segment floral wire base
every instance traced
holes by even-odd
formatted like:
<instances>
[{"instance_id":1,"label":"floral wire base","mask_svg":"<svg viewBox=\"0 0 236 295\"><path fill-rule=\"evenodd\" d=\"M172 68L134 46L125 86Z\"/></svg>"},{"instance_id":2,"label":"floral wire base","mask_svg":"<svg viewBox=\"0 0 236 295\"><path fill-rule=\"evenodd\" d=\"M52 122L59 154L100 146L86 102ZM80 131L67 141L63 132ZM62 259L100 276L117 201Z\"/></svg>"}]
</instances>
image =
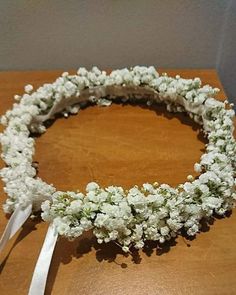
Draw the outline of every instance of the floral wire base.
<instances>
[{"instance_id":1,"label":"floral wire base","mask_svg":"<svg viewBox=\"0 0 236 295\"><path fill-rule=\"evenodd\" d=\"M172 78L164 74L160 76L154 67L143 67L137 66L133 68L112 71L109 75L95 67L90 71L80 67L76 75L70 75L66 72L52 84L45 84L34 92L32 85L27 85L23 96L16 95L15 99L19 102L1 118L1 123L5 125L6 129L0 136L0 141L2 145L2 158L7 166L1 170L0 174L5 184L4 189L8 196L3 210L9 213L13 211L19 206L23 208L32 203L33 211L39 211L42 207L42 218L46 221L53 223L58 234L73 239L79 236L85 231L92 230L99 243L113 241L117 241L127 253L131 245L138 249L143 248L145 240L153 240L161 243L174 237L184 229L189 236L193 236L199 231L202 218L208 218L215 213L223 216L226 212L234 207L236 197L235 188L235 159L236 145L233 133L234 127L233 123L234 113L227 101L221 102L213 98L219 90L206 85L202 87L200 78L184 79L179 76ZM166 184L144 184L140 188L135 186L126 192L122 187L110 186L106 188L101 188L94 182L87 184L86 194L81 193L56 191L53 185L48 185L36 176L36 169L33 164L34 147L35 141L31 136L32 132L43 133L46 129L43 122L54 118L56 114L61 113L66 117L70 114L76 114L82 106L89 104L96 104L108 107L117 96L124 101L146 99L147 105L158 103L165 103L169 112L186 112L193 120L202 125L203 131L209 142L206 146L206 152L201 157L200 161L194 165L194 170L201 174L196 180L190 175L185 183L173 188Z\"/></svg>"}]
</instances>

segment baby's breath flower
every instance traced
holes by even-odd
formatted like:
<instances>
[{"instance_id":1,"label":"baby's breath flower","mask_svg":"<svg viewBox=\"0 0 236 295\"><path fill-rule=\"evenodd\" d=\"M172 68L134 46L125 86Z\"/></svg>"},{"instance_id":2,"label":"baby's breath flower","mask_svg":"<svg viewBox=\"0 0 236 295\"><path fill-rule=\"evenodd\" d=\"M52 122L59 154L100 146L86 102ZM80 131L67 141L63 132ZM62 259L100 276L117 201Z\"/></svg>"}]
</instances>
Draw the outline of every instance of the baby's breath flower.
<instances>
[{"instance_id":1,"label":"baby's breath flower","mask_svg":"<svg viewBox=\"0 0 236 295\"><path fill-rule=\"evenodd\" d=\"M24 88L26 93L30 93L33 89L33 86L30 84L29 84L24 87L26 88Z\"/></svg>"}]
</instances>

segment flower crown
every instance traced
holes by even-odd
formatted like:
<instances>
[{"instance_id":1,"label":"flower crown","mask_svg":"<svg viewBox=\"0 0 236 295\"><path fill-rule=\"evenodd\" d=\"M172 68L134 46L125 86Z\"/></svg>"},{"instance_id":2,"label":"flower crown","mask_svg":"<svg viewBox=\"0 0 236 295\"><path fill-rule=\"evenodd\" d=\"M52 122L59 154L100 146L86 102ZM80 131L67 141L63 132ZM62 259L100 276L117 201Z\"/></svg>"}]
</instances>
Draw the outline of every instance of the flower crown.
<instances>
[{"instance_id":1,"label":"flower crown","mask_svg":"<svg viewBox=\"0 0 236 295\"><path fill-rule=\"evenodd\" d=\"M134 68L111 71L110 75L94 66L90 72L84 68L80 68L76 75L70 75L66 72L52 84L45 84L34 92L32 85L27 85L23 96L14 96L18 102L1 119L1 123L5 125L6 129L0 136L0 141L2 145L2 158L7 166L1 170L0 175L5 184L5 191L8 197L3 207L5 212L21 211L28 210L24 218L28 217L31 212L42 210L42 218L52 224L55 232L70 239L80 236L84 231L92 230L99 243L113 241L117 241L124 251L128 252L132 245L139 249L143 247L146 240L153 240L161 243L179 234L181 229L185 229L188 235L193 236L199 231L201 219L215 214L223 215L234 206L236 197L235 188L235 160L236 144L233 134L234 126L233 121L234 113L227 101L221 102L213 98L219 90L208 85L202 87L200 78L184 79L178 75L174 78L158 74L154 67L147 67L135 66ZM86 194L79 192L60 192L36 176L36 168L33 162L34 148L34 140L31 133L43 133L46 129L44 124L47 120L55 118L55 114L62 113L66 118L70 114L76 114L81 107L88 104L97 104L103 106L108 106L119 97L123 102L145 100L148 105L159 103L164 103L169 112L186 112L193 120L201 125L204 135L208 140L205 153L201 157L200 161L194 165L194 170L201 174L195 179L190 175L185 183L179 185L174 188L166 184L152 184L146 183L141 187L135 186L126 192L122 187L112 186L103 189L96 183L89 183L86 188Z\"/></svg>"}]
</instances>

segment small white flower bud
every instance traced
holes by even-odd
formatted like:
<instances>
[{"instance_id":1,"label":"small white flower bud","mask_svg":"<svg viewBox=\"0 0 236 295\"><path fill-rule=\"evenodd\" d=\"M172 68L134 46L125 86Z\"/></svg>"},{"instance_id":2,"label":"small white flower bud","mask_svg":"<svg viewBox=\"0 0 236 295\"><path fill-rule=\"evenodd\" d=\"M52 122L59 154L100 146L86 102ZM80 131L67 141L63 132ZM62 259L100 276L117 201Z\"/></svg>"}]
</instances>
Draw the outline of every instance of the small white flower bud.
<instances>
[{"instance_id":1,"label":"small white flower bud","mask_svg":"<svg viewBox=\"0 0 236 295\"><path fill-rule=\"evenodd\" d=\"M127 253L128 251L129 253L129 247L125 246L124 247L123 245L122 250Z\"/></svg>"},{"instance_id":2,"label":"small white flower bud","mask_svg":"<svg viewBox=\"0 0 236 295\"><path fill-rule=\"evenodd\" d=\"M92 191L93 191L99 188L99 185L95 182L91 182L87 184L86 189L87 192Z\"/></svg>"},{"instance_id":3,"label":"small white flower bud","mask_svg":"<svg viewBox=\"0 0 236 295\"><path fill-rule=\"evenodd\" d=\"M14 95L14 99L17 101L19 101L21 98L22 97L18 95Z\"/></svg>"},{"instance_id":4,"label":"small white flower bud","mask_svg":"<svg viewBox=\"0 0 236 295\"><path fill-rule=\"evenodd\" d=\"M63 72L62 75L62 77L66 77L70 74L67 72Z\"/></svg>"},{"instance_id":5,"label":"small white flower bud","mask_svg":"<svg viewBox=\"0 0 236 295\"><path fill-rule=\"evenodd\" d=\"M159 239L160 244L161 243L164 243L165 242L165 238L161 236Z\"/></svg>"},{"instance_id":6,"label":"small white flower bud","mask_svg":"<svg viewBox=\"0 0 236 295\"><path fill-rule=\"evenodd\" d=\"M30 84L29 84L25 86L24 89L26 93L30 93L33 89L33 86Z\"/></svg>"},{"instance_id":7,"label":"small white flower bud","mask_svg":"<svg viewBox=\"0 0 236 295\"><path fill-rule=\"evenodd\" d=\"M194 168L195 172L200 173L202 170L201 165L199 163L195 163L194 166Z\"/></svg>"},{"instance_id":8,"label":"small white flower bud","mask_svg":"<svg viewBox=\"0 0 236 295\"><path fill-rule=\"evenodd\" d=\"M188 175L187 178L188 181L193 181L194 179L195 178L191 175Z\"/></svg>"}]
</instances>

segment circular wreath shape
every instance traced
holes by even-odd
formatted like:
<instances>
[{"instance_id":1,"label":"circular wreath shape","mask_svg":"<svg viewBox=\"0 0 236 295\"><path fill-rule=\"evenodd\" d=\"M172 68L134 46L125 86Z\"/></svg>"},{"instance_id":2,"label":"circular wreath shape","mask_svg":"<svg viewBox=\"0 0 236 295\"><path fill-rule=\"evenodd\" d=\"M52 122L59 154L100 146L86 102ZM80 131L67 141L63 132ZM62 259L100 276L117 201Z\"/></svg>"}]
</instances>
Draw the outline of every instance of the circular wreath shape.
<instances>
[{"instance_id":1,"label":"circular wreath shape","mask_svg":"<svg viewBox=\"0 0 236 295\"><path fill-rule=\"evenodd\" d=\"M73 239L79 236L85 231L92 230L99 243L115 241L122 247L123 251L128 252L131 246L139 249L143 247L146 240L153 240L162 243L179 234L183 228L189 236L193 236L199 231L201 218L210 218L213 214L223 215L234 207L236 198L235 185L235 160L236 144L233 134L234 126L233 121L234 113L227 101L223 102L218 101L214 97L219 90L208 85L202 87L200 78L184 79L178 75L174 78L157 72L154 67L135 66L129 69L114 70L109 74L94 67L89 71L80 67L76 75L70 75L65 72L51 84L45 84L34 92L32 84L25 86L25 92L24 96L14 95L17 101L9 111L1 117L1 123L7 127L0 136L0 141L2 145L2 152L1 156L7 165L1 170L0 175L5 184L4 190L8 196L3 208L6 213L12 213L19 205L22 209L32 203L33 211L42 210L42 219L53 224L58 234ZM201 175L195 179L189 174L186 182L173 188L167 184L145 183L141 187L135 186L128 190L115 186L103 188L93 181L87 185L85 194L81 192L66 192L56 191L53 185L46 183L36 175L36 168L33 161L35 143L32 133L43 133L46 129L44 123L50 119L54 119L56 114L62 113L66 118L70 114L76 114L81 107L88 104L95 104L108 107L117 97L124 102L145 100L148 105L160 103L164 103L169 112L186 112L193 120L201 125L204 134L208 140L205 153L201 157L199 163L195 163L194 170Z\"/></svg>"}]
</instances>

